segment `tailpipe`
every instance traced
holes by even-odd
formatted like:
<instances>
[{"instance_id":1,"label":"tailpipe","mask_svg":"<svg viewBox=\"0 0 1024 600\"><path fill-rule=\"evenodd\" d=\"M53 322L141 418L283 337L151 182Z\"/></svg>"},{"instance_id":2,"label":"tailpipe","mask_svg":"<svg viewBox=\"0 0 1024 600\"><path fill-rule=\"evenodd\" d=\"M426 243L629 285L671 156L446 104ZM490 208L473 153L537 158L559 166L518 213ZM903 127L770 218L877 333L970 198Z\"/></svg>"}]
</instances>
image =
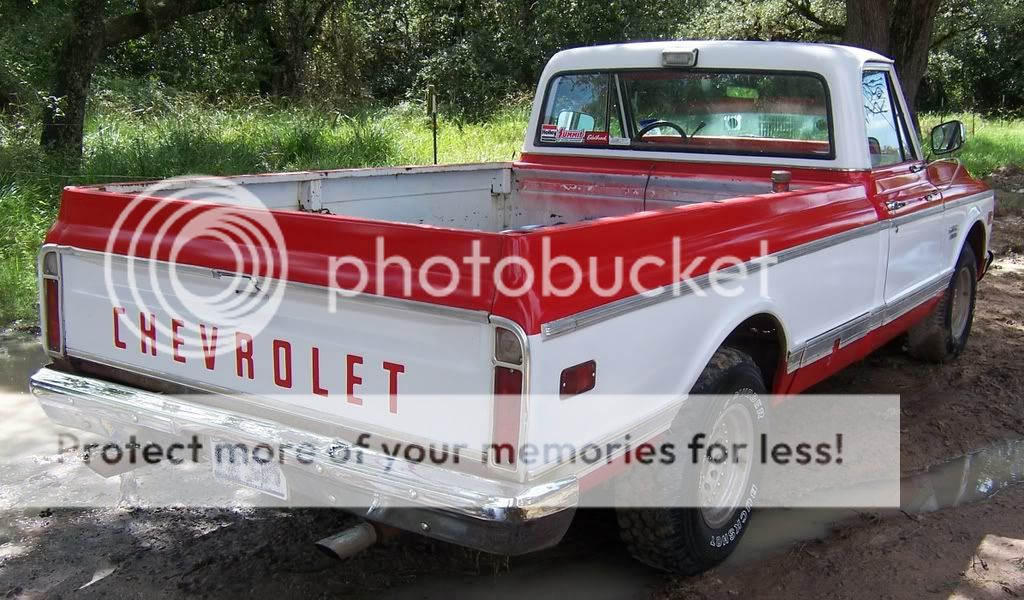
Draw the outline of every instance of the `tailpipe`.
<instances>
[{"instance_id":1,"label":"tailpipe","mask_svg":"<svg viewBox=\"0 0 1024 600\"><path fill-rule=\"evenodd\" d=\"M316 542L316 547L328 556L342 560L349 558L362 551L374 545L378 539L377 531L371 523L362 522Z\"/></svg>"}]
</instances>

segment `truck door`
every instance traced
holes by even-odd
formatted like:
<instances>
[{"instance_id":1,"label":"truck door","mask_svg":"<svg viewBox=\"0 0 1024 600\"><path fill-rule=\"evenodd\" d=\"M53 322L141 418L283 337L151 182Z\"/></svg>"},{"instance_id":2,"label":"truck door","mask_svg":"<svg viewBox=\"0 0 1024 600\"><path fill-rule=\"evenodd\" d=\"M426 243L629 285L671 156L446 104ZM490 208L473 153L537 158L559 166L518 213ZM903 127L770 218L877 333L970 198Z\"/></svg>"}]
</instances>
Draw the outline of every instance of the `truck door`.
<instances>
[{"instance_id":1,"label":"truck door","mask_svg":"<svg viewBox=\"0 0 1024 600\"><path fill-rule=\"evenodd\" d=\"M890 221L889 246L884 288L884 301L889 304L913 292L924 285L941 271L944 235L943 206L941 194L929 181L916 134L907 117L908 113L890 66L867 70L863 73L862 88L868 150L870 155L875 198Z\"/></svg>"}]
</instances>

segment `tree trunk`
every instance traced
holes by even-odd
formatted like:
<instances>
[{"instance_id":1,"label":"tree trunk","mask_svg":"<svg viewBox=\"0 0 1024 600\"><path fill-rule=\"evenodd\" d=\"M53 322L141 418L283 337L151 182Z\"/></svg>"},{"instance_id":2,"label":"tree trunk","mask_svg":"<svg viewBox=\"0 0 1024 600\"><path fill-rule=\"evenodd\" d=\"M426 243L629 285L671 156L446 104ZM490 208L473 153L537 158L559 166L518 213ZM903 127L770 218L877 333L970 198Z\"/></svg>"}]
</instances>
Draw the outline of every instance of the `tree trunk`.
<instances>
[{"instance_id":1,"label":"tree trunk","mask_svg":"<svg viewBox=\"0 0 1024 600\"><path fill-rule=\"evenodd\" d=\"M940 0L903 0L897 3L891 26L891 56L894 60L908 105L914 106L917 93L926 70L930 45L935 19Z\"/></svg>"},{"instance_id":2,"label":"tree trunk","mask_svg":"<svg viewBox=\"0 0 1024 600\"><path fill-rule=\"evenodd\" d=\"M893 58L908 105L913 108L921 81L926 70L931 37L940 0L856 0L847 0L847 21L842 40L846 44L871 50Z\"/></svg>"},{"instance_id":3,"label":"tree trunk","mask_svg":"<svg viewBox=\"0 0 1024 600\"><path fill-rule=\"evenodd\" d=\"M92 75L104 47L104 24L103 17L106 0L74 0L70 28L57 51L54 87L44 109L41 144L46 151L73 156L81 156L86 107Z\"/></svg>"},{"instance_id":4,"label":"tree trunk","mask_svg":"<svg viewBox=\"0 0 1024 600\"><path fill-rule=\"evenodd\" d=\"M893 0L847 0L847 20L842 39L842 43L874 51L887 56L890 49L890 27L893 11Z\"/></svg>"}]
</instances>

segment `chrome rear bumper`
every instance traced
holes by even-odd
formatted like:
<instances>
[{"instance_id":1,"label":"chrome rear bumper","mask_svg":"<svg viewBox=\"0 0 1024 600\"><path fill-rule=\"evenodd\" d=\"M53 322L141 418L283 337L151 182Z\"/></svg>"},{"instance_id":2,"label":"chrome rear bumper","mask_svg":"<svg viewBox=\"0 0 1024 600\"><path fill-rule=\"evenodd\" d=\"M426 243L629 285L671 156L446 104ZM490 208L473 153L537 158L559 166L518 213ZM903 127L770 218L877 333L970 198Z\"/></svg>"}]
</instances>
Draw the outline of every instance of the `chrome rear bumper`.
<instances>
[{"instance_id":1,"label":"chrome rear bumper","mask_svg":"<svg viewBox=\"0 0 1024 600\"><path fill-rule=\"evenodd\" d=\"M578 481L572 477L540 484L503 481L423 463L414 463L306 431L238 413L208 406L171 395L156 394L94 378L43 368L30 378L30 388L52 420L62 426L96 432L110 429L175 436L197 435L229 442L250 443L254 441L293 445L309 444L318 450L307 463L289 465L288 484L320 506L336 505L370 520L496 554L517 555L554 545L562 538L573 517L579 494ZM362 454L364 461L338 461L333 456L347 456L345 449Z\"/></svg>"}]
</instances>

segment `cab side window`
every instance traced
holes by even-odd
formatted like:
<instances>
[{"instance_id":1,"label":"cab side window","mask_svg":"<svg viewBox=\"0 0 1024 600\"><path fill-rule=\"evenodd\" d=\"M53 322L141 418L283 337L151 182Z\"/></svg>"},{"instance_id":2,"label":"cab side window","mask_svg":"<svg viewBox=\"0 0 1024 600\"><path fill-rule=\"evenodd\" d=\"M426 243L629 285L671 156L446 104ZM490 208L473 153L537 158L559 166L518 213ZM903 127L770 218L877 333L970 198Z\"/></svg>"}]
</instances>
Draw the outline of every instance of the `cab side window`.
<instances>
[{"instance_id":1,"label":"cab side window","mask_svg":"<svg viewBox=\"0 0 1024 600\"><path fill-rule=\"evenodd\" d=\"M880 167L915 159L914 152L908 140L908 128L893 91L892 82L887 71L867 71L863 73L862 88L864 114L868 140L868 149L872 167Z\"/></svg>"}]
</instances>

